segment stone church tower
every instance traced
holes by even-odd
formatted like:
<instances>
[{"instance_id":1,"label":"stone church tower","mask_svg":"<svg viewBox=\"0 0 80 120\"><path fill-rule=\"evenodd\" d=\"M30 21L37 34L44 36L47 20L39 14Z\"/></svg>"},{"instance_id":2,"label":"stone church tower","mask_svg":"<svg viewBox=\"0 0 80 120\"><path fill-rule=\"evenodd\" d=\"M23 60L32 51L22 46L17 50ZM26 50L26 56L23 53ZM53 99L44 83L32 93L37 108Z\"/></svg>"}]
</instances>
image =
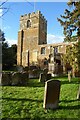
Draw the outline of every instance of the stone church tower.
<instances>
[{"instance_id":1,"label":"stone church tower","mask_svg":"<svg viewBox=\"0 0 80 120\"><path fill-rule=\"evenodd\" d=\"M25 67L26 66L32 63L33 62L37 62L38 54L39 56L38 46L43 44L47 44L47 22L43 15L42 15L40 11L36 11L38 12L34 12L32 13L26 14L20 17L20 28L18 32L18 41L17 56L17 65L21 65Z\"/></svg>"}]
</instances>

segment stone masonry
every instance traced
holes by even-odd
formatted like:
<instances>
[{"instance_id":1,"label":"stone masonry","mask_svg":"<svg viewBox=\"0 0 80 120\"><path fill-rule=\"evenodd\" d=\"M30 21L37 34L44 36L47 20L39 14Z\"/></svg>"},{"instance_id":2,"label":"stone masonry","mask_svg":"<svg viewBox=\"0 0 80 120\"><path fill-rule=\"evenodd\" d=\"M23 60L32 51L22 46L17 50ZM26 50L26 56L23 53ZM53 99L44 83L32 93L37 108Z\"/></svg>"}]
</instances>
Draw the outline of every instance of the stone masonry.
<instances>
[{"instance_id":1,"label":"stone masonry","mask_svg":"<svg viewBox=\"0 0 80 120\"><path fill-rule=\"evenodd\" d=\"M26 15L20 17L20 29L18 33L18 42L17 57L17 63L18 65L27 66L28 64L28 58L30 63L35 62L37 62L38 50L38 45L47 44L47 22L43 15L42 15L40 11L37 11L35 14L34 12L30 14L30 13Z\"/></svg>"}]
</instances>

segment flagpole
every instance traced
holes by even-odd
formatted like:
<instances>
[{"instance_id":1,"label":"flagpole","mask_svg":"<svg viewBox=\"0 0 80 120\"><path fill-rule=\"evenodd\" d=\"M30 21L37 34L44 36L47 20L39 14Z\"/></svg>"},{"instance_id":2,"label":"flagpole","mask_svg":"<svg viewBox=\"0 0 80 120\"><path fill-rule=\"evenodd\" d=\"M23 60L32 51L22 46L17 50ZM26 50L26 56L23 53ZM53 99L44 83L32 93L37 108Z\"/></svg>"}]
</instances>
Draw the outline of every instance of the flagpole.
<instances>
[{"instance_id":1,"label":"flagpole","mask_svg":"<svg viewBox=\"0 0 80 120\"><path fill-rule=\"evenodd\" d=\"M34 13L35 11L35 0L34 1Z\"/></svg>"}]
</instances>

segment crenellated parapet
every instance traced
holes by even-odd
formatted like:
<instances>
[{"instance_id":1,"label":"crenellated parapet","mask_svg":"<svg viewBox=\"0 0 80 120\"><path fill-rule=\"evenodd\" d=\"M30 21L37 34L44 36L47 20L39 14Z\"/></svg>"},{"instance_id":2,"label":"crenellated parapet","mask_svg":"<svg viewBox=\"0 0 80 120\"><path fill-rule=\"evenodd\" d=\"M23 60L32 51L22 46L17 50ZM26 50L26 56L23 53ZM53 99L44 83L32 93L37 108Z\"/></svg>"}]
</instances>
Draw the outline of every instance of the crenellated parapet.
<instances>
[{"instance_id":1,"label":"crenellated parapet","mask_svg":"<svg viewBox=\"0 0 80 120\"><path fill-rule=\"evenodd\" d=\"M23 15L20 16L20 22L24 21L22 22L29 20L30 19L34 19L34 18L38 20L38 19L42 19L47 25L47 21L40 11L36 11L38 12L34 12Z\"/></svg>"}]
</instances>

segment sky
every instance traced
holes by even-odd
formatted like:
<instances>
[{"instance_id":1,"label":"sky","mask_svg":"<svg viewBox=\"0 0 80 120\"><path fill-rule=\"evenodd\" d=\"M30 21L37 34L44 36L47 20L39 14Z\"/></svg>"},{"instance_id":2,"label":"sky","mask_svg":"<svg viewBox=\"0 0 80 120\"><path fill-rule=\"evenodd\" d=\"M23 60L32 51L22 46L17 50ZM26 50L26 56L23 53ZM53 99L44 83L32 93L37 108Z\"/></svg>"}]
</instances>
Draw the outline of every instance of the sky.
<instances>
[{"instance_id":1,"label":"sky","mask_svg":"<svg viewBox=\"0 0 80 120\"><path fill-rule=\"evenodd\" d=\"M26 0L26 2L8 2L3 5L3 8L5 8L3 12L4 14L5 12L7 13L3 15L3 17L0 17L0 27L1 27L5 34L6 42L7 40L10 45L13 44L17 44L18 38L19 24L20 16L26 14L31 13L35 11L36 12L37 10L41 11L41 12L46 19L47 21L47 43L49 44L54 43L58 43L63 42L64 38L63 31L63 26L62 28L60 24L57 20L57 18L60 18L60 15L63 15L66 8L70 8L68 7L66 2L30 2ZM1 8L0 11L0 16L1 16L2 12ZM7 11L9 12L6 12Z\"/></svg>"}]
</instances>

